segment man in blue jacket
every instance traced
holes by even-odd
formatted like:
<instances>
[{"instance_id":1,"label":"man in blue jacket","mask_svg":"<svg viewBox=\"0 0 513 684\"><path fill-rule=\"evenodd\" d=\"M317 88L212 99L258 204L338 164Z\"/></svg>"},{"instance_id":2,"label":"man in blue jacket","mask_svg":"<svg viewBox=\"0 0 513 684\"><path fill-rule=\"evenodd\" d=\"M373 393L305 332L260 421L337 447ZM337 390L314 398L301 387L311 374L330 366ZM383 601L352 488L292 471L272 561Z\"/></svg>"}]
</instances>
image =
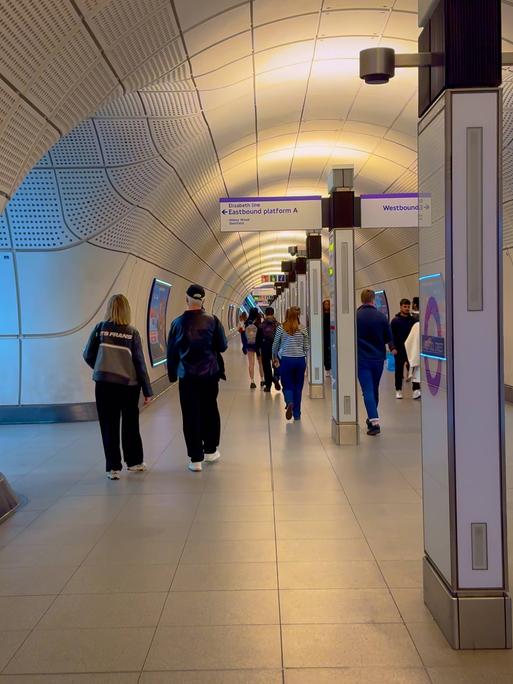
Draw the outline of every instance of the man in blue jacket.
<instances>
[{"instance_id":1,"label":"man in blue jacket","mask_svg":"<svg viewBox=\"0 0 513 684\"><path fill-rule=\"evenodd\" d=\"M358 363L358 377L362 391L365 405L368 416L367 421L367 434L373 436L380 434L380 428L378 412L379 394L379 385L383 370L386 353L386 344L395 356L395 352L390 326L387 317L375 308L375 291L366 288L361 294L362 305L358 308L356 317L357 327Z\"/></svg>"},{"instance_id":2,"label":"man in blue jacket","mask_svg":"<svg viewBox=\"0 0 513 684\"><path fill-rule=\"evenodd\" d=\"M223 326L217 318L207 313L203 307L205 291L200 285L192 284L186 291L187 310L172 322L169 334L167 354L168 375L171 382L179 381L179 391L183 420L183 430L189 458L189 469L195 472L202 471L202 461L213 462L220 458L218 447L220 440L221 425L217 401L219 380L223 373L221 353L227 350L227 342Z\"/></svg>"}]
</instances>

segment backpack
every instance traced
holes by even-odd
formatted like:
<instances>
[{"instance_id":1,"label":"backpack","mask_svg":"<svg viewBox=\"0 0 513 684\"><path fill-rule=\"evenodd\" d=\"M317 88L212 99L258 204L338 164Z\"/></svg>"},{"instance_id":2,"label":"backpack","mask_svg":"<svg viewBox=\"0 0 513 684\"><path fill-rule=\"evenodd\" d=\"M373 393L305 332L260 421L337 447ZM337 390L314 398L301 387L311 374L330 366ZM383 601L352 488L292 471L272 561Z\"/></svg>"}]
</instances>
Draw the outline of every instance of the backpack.
<instances>
[{"instance_id":1,"label":"backpack","mask_svg":"<svg viewBox=\"0 0 513 684\"><path fill-rule=\"evenodd\" d=\"M256 343L257 334L258 330L257 326L253 323L250 323L245 329L246 338L248 346L249 345L255 345Z\"/></svg>"},{"instance_id":2,"label":"backpack","mask_svg":"<svg viewBox=\"0 0 513 684\"><path fill-rule=\"evenodd\" d=\"M264 343L271 344L273 342L277 326L277 323L274 321L264 320L261 325L261 329Z\"/></svg>"}]
</instances>

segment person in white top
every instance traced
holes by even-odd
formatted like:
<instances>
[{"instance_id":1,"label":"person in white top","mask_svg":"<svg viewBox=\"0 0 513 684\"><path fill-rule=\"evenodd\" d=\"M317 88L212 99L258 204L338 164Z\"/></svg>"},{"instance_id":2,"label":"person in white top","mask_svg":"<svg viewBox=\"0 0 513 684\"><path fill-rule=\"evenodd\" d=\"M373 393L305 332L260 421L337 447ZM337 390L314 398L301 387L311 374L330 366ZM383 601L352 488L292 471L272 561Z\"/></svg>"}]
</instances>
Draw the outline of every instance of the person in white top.
<instances>
[{"instance_id":1,"label":"person in white top","mask_svg":"<svg viewBox=\"0 0 513 684\"><path fill-rule=\"evenodd\" d=\"M306 368L306 358L310 347L308 333L306 329L300 325L300 308L292 307L287 310L285 322L277 328L273 344L272 352L275 363L279 363L286 408L286 417L288 421L293 417L297 422L301 417L301 400Z\"/></svg>"},{"instance_id":2,"label":"person in white top","mask_svg":"<svg viewBox=\"0 0 513 684\"><path fill-rule=\"evenodd\" d=\"M420 386L420 323L417 321L413 326L405 343L405 347L412 377L412 395L413 399L420 399L421 395Z\"/></svg>"}]
</instances>

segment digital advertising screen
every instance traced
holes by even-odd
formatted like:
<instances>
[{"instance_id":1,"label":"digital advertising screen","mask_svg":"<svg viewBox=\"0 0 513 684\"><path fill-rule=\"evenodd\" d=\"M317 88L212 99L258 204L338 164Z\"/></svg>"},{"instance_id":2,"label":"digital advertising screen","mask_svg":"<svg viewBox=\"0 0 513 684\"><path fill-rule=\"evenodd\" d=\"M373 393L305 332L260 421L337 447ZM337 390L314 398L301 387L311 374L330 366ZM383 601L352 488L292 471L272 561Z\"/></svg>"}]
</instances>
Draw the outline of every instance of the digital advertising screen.
<instances>
[{"instance_id":1,"label":"digital advertising screen","mask_svg":"<svg viewBox=\"0 0 513 684\"><path fill-rule=\"evenodd\" d=\"M386 316L388 321L390 319L388 303L386 292L383 290L375 292L375 304L376 308L380 311Z\"/></svg>"},{"instance_id":2,"label":"digital advertising screen","mask_svg":"<svg viewBox=\"0 0 513 684\"><path fill-rule=\"evenodd\" d=\"M150 357L153 368L166 362L167 346L167 337L166 314L171 285L164 281L154 278L150 296L148 312L148 340Z\"/></svg>"}]
</instances>

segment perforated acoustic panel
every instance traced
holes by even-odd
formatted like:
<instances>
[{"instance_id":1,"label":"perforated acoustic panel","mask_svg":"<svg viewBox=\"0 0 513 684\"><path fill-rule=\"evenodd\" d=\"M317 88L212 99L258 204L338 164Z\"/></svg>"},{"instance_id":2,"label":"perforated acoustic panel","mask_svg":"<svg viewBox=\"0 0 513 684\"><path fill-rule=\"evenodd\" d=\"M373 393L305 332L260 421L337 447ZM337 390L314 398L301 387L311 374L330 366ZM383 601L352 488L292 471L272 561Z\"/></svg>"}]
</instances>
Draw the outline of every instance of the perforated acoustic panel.
<instances>
[{"instance_id":1,"label":"perforated acoustic panel","mask_svg":"<svg viewBox=\"0 0 513 684\"><path fill-rule=\"evenodd\" d=\"M12 232L14 247L18 249L53 249L69 245L77 240L64 224L59 194L54 170L44 169L34 169L29 174L18 191L8 205L6 213Z\"/></svg>"}]
</instances>

